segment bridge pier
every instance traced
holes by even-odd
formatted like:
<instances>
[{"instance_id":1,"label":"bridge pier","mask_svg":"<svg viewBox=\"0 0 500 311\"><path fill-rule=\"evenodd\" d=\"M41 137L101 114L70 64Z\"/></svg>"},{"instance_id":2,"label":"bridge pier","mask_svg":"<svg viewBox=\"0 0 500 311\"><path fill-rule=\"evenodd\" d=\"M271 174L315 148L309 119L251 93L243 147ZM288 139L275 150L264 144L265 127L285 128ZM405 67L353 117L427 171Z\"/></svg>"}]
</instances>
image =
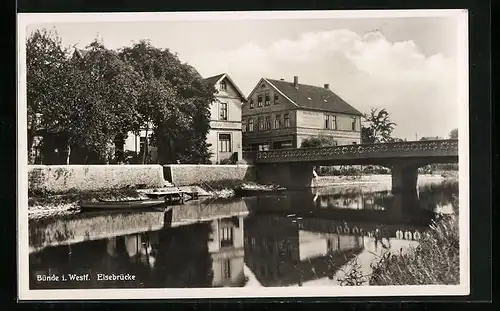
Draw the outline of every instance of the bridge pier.
<instances>
[{"instance_id":1,"label":"bridge pier","mask_svg":"<svg viewBox=\"0 0 500 311\"><path fill-rule=\"evenodd\" d=\"M418 168L419 166L413 163L399 163L391 165L392 185L392 192L415 192L417 188L418 178Z\"/></svg>"},{"instance_id":2,"label":"bridge pier","mask_svg":"<svg viewBox=\"0 0 500 311\"><path fill-rule=\"evenodd\" d=\"M308 163L278 163L276 164L260 164L256 166L257 170L257 181L262 184L276 184L290 189L311 188L313 176L313 165Z\"/></svg>"}]
</instances>

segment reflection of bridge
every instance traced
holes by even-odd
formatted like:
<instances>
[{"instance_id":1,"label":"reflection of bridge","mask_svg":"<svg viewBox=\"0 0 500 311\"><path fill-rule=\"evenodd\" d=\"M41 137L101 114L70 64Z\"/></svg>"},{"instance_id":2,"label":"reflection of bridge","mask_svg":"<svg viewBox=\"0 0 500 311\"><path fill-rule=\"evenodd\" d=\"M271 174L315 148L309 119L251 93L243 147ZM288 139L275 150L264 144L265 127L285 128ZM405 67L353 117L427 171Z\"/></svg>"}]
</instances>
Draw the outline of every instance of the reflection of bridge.
<instances>
[{"instance_id":1,"label":"reflection of bridge","mask_svg":"<svg viewBox=\"0 0 500 311\"><path fill-rule=\"evenodd\" d=\"M458 140L436 140L434 141L421 141L386 143L337 146L314 148L283 149L260 152L256 153L253 161L257 168L258 180L263 183L275 183L289 187L309 187L313 178L312 167L320 165L380 165L390 168L392 172L393 191L416 189L417 177L417 168L430 163L446 163L458 161Z\"/></svg>"},{"instance_id":2,"label":"reflection of bridge","mask_svg":"<svg viewBox=\"0 0 500 311\"><path fill-rule=\"evenodd\" d=\"M290 192L285 196L264 196L246 199L248 208L251 214L283 216L290 215L305 218L317 218L332 221L341 221L358 224L375 225L396 225L405 224L419 226L425 226L429 224L434 214L432 209L423 207L424 202L420 202L416 192L395 193L394 195L389 195L385 192L370 194L360 194L361 200L357 200L362 206L356 208L337 206L325 206L323 203L333 196L320 196L315 202L313 192L309 191L298 191L294 192Z\"/></svg>"}]
</instances>

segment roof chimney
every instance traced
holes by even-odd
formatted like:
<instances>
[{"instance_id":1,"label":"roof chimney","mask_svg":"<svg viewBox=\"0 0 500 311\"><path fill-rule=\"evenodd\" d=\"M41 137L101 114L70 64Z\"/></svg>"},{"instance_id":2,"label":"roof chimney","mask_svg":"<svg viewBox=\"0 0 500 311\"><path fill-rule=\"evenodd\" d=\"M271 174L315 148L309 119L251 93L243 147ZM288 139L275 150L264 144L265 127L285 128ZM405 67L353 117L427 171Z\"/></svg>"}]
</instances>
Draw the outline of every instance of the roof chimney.
<instances>
[{"instance_id":1,"label":"roof chimney","mask_svg":"<svg viewBox=\"0 0 500 311\"><path fill-rule=\"evenodd\" d=\"M324 88L327 89L329 89L329 84L324 84Z\"/></svg>"},{"instance_id":2,"label":"roof chimney","mask_svg":"<svg viewBox=\"0 0 500 311\"><path fill-rule=\"evenodd\" d=\"M294 76L294 87L297 88L298 88L298 76Z\"/></svg>"}]
</instances>

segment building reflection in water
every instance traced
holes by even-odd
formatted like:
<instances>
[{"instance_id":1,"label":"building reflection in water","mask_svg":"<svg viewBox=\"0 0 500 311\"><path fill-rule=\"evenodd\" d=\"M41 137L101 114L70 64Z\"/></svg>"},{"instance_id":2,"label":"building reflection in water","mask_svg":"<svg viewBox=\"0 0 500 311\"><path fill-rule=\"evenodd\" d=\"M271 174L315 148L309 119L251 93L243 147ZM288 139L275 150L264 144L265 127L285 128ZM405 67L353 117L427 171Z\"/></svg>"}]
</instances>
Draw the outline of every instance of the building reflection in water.
<instances>
[{"instance_id":1,"label":"building reflection in water","mask_svg":"<svg viewBox=\"0 0 500 311\"><path fill-rule=\"evenodd\" d=\"M403 235L412 239L418 235L412 233L425 231L434 216L435 207L450 201L450 193L444 194L436 190L439 195L428 195L428 189L421 189L425 200L420 200L419 192L391 194L387 191L367 193L352 191L348 193L339 193L332 189L313 189L309 191L291 192L284 196L260 196L248 205L251 213L245 220L245 262L263 286L286 286L301 285L306 282L327 277L331 280L341 267L365 249L366 243L374 243L373 247L390 247L389 239L395 239Z\"/></svg>"},{"instance_id":2,"label":"building reflection in water","mask_svg":"<svg viewBox=\"0 0 500 311\"><path fill-rule=\"evenodd\" d=\"M52 288L97 288L144 287L185 288L245 286L245 263L263 286L293 286L321 278L332 278L345 263L371 245L369 241L395 238L398 234L425 230L440 206L456 205L452 199L458 190L437 188L421 189L419 194L391 194L385 191L369 193L351 191L346 193L324 188L298 192L289 192L284 195L266 196L201 203L193 203L175 207L168 217L148 212L122 215L73 215L67 218L41 221L30 227L30 285L31 289ZM89 274L92 278L87 282L36 282L37 275L63 274ZM97 273L132 274L136 276L136 281L97 281Z\"/></svg>"},{"instance_id":3,"label":"building reflection in water","mask_svg":"<svg viewBox=\"0 0 500 311\"><path fill-rule=\"evenodd\" d=\"M211 223L212 230L209 237L208 249L210 253L212 260L213 281L211 285L215 287L224 286L243 286L245 281L244 268L244 240L243 235L244 226L243 217L232 217L214 220Z\"/></svg>"},{"instance_id":4,"label":"building reflection in water","mask_svg":"<svg viewBox=\"0 0 500 311\"><path fill-rule=\"evenodd\" d=\"M279 286L300 285L304 282L324 277L332 278L338 269L362 250L363 246L363 237L359 235L349 235L330 233L325 233L301 230L296 219L290 217L250 216L245 219L245 260L247 265L253 272L262 286Z\"/></svg>"},{"instance_id":5,"label":"building reflection in water","mask_svg":"<svg viewBox=\"0 0 500 311\"><path fill-rule=\"evenodd\" d=\"M115 236L110 232L107 238L67 244L62 240L59 245L46 247L40 251L35 251L30 254L30 288L99 288L130 287L193 287L244 286L245 278L243 273L244 261L243 236L243 217L247 214L245 201L235 200L231 202L225 202L222 207L216 204L209 206L201 205L181 206L185 209L191 209L191 215L185 219L176 216L176 226L165 226L162 230L149 231L132 234ZM90 274L91 278L88 282L36 282L37 275L64 274L70 273ZM97 281L97 273L115 274L126 273L136 275L136 281ZM93 217L81 217L87 222L91 222ZM220 213L221 209L226 211L225 215ZM98 222L102 222L102 214ZM198 219L192 219L192 214ZM89 223L85 227L93 226Z\"/></svg>"}]
</instances>

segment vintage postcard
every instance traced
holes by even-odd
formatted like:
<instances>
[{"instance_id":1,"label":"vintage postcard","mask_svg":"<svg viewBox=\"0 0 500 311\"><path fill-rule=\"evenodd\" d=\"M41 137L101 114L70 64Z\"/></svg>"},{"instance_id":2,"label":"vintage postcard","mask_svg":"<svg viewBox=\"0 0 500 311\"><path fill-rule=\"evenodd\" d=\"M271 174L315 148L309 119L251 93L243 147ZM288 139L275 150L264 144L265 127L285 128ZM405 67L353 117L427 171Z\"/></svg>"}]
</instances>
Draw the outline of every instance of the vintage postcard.
<instances>
[{"instance_id":1,"label":"vintage postcard","mask_svg":"<svg viewBox=\"0 0 500 311\"><path fill-rule=\"evenodd\" d=\"M362 297L442 295L465 295L469 294L468 29L466 10L387 10L379 11L315 11L68 14L18 14L18 254L19 300L289 297Z\"/></svg>"}]
</instances>

